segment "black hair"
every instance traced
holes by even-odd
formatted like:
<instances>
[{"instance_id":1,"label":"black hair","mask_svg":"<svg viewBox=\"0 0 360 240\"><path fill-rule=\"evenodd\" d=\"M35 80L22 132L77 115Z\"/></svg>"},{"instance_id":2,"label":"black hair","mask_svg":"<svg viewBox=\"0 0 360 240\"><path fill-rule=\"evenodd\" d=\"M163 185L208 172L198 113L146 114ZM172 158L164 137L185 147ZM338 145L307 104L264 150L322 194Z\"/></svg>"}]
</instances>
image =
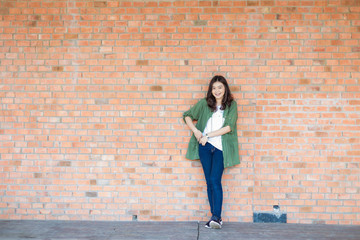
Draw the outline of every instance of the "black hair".
<instances>
[{"instance_id":1,"label":"black hair","mask_svg":"<svg viewBox=\"0 0 360 240\"><path fill-rule=\"evenodd\" d=\"M220 82L224 85L225 89L225 92L222 101L221 110L225 110L228 105L229 107L234 99L232 95L228 84L226 79L223 76L219 75L215 75L211 80L209 84L209 86L206 98L208 106L209 106L214 113L216 110L216 100L212 93L213 84L216 82Z\"/></svg>"}]
</instances>

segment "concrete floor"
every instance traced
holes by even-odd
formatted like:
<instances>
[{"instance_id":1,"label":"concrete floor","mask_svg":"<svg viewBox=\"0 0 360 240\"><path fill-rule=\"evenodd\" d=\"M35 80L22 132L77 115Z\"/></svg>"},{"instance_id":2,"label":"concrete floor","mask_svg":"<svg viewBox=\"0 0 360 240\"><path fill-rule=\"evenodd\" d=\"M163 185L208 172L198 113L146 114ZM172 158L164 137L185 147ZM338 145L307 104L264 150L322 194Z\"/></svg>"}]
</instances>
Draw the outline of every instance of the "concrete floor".
<instances>
[{"instance_id":1,"label":"concrete floor","mask_svg":"<svg viewBox=\"0 0 360 240\"><path fill-rule=\"evenodd\" d=\"M360 240L360 226L338 225L319 225L289 224L263 223L224 223L222 230L208 229L204 227L204 222L117 222L87 221L16 221L0 220L0 240L27 240L31 239L36 240L83 240L87 239L92 240L161 240L169 239L174 240L230 240L234 239L243 240L310 240Z\"/></svg>"}]
</instances>

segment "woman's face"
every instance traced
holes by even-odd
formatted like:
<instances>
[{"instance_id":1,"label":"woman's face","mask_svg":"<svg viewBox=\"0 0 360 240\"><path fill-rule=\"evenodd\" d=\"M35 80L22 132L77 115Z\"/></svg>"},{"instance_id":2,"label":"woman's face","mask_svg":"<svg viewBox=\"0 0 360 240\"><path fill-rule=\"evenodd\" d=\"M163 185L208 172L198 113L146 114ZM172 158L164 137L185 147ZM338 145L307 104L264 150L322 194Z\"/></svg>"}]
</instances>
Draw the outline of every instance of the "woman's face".
<instances>
[{"instance_id":1,"label":"woman's face","mask_svg":"<svg viewBox=\"0 0 360 240\"><path fill-rule=\"evenodd\" d=\"M212 94L215 98L217 101L221 101L223 99L225 92L225 86L220 82L218 81L214 83L212 87Z\"/></svg>"}]
</instances>

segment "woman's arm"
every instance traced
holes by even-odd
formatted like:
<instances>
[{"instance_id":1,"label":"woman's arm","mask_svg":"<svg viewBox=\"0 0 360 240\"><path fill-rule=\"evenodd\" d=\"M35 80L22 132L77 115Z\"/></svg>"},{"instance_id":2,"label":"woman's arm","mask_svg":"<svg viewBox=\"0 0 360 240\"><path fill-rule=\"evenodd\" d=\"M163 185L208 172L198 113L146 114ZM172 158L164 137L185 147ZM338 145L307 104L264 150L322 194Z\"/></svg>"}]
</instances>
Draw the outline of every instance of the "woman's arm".
<instances>
[{"instance_id":1,"label":"woman's arm","mask_svg":"<svg viewBox=\"0 0 360 240\"><path fill-rule=\"evenodd\" d=\"M204 146L208 140L209 138L223 135L228 133L232 131L231 130L230 126L226 126L218 130L208 133L207 136L205 136L201 137L200 141L199 142Z\"/></svg>"},{"instance_id":2,"label":"woman's arm","mask_svg":"<svg viewBox=\"0 0 360 240\"><path fill-rule=\"evenodd\" d=\"M207 134L209 138L223 135L227 133L231 132L231 130L230 126L226 126L218 130L211 132Z\"/></svg>"},{"instance_id":3,"label":"woman's arm","mask_svg":"<svg viewBox=\"0 0 360 240\"><path fill-rule=\"evenodd\" d=\"M197 141L201 141L200 140L202 136L202 132L196 128L196 126L194 124L192 119L188 116L187 117L186 115L185 120L186 123L193 132L197 140Z\"/></svg>"}]
</instances>

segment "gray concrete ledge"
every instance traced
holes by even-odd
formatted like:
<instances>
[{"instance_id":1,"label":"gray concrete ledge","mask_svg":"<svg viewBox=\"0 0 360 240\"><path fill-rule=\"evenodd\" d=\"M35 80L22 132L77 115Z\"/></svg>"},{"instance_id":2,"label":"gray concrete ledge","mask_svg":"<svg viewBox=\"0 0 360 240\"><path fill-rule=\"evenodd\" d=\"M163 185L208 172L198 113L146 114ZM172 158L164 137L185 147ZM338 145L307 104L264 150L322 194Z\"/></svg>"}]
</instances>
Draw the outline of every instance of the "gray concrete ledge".
<instances>
[{"instance_id":1,"label":"gray concrete ledge","mask_svg":"<svg viewBox=\"0 0 360 240\"><path fill-rule=\"evenodd\" d=\"M230 240L234 239L243 240L301 240L359 240L360 238L360 226L338 225L316 225L267 223L224 223L222 230L206 229L204 226L205 222L119 222L93 221L22 221L0 220L0 239L3 240L76 240L121 240L178 240Z\"/></svg>"}]
</instances>

